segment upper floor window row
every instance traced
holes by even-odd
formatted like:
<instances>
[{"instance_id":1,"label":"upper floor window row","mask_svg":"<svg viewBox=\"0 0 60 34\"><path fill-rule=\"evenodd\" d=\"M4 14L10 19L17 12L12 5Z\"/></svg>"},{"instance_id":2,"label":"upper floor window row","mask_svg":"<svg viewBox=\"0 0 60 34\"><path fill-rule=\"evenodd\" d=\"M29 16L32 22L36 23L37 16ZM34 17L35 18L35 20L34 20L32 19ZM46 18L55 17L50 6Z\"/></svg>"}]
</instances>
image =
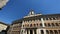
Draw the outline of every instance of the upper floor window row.
<instances>
[{"instance_id":1,"label":"upper floor window row","mask_svg":"<svg viewBox=\"0 0 60 34\"><path fill-rule=\"evenodd\" d=\"M45 18L42 19L44 20L58 20L58 18L56 17L47 18L49 17ZM28 22L37 21L41 21L41 17L40 19L30 20L22 21L24 22Z\"/></svg>"},{"instance_id":2,"label":"upper floor window row","mask_svg":"<svg viewBox=\"0 0 60 34\"><path fill-rule=\"evenodd\" d=\"M56 17L47 18L49 17L45 18L42 19L44 20L58 20L58 18Z\"/></svg>"}]
</instances>

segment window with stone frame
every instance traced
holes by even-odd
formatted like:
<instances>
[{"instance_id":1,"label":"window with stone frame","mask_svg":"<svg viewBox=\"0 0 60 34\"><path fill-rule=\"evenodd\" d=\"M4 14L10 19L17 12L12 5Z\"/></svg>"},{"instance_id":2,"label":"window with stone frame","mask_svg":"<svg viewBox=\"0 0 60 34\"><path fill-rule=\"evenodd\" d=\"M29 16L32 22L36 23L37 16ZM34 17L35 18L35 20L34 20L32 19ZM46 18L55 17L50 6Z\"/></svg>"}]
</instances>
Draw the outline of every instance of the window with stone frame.
<instances>
[{"instance_id":1,"label":"window with stone frame","mask_svg":"<svg viewBox=\"0 0 60 34\"><path fill-rule=\"evenodd\" d=\"M24 25L23 26L24 28Z\"/></svg>"},{"instance_id":2,"label":"window with stone frame","mask_svg":"<svg viewBox=\"0 0 60 34\"><path fill-rule=\"evenodd\" d=\"M34 24L34 27L36 27L36 24Z\"/></svg>"},{"instance_id":3,"label":"window with stone frame","mask_svg":"<svg viewBox=\"0 0 60 34\"><path fill-rule=\"evenodd\" d=\"M57 31L60 33L60 30Z\"/></svg>"},{"instance_id":4,"label":"window with stone frame","mask_svg":"<svg viewBox=\"0 0 60 34\"><path fill-rule=\"evenodd\" d=\"M50 30L50 33L53 34L53 32L54 31Z\"/></svg>"},{"instance_id":5,"label":"window with stone frame","mask_svg":"<svg viewBox=\"0 0 60 34\"><path fill-rule=\"evenodd\" d=\"M54 30L55 34L58 34L57 30Z\"/></svg>"},{"instance_id":6,"label":"window with stone frame","mask_svg":"<svg viewBox=\"0 0 60 34\"><path fill-rule=\"evenodd\" d=\"M51 16L49 19L50 20L52 20Z\"/></svg>"},{"instance_id":7,"label":"window with stone frame","mask_svg":"<svg viewBox=\"0 0 60 34\"><path fill-rule=\"evenodd\" d=\"M46 20L46 18L43 18L43 20Z\"/></svg>"},{"instance_id":8,"label":"window with stone frame","mask_svg":"<svg viewBox=\"0 0 60 34\"><path fill-rule=\"evenodd\" d=\"M41 18L39 18L39 21L41 21Z\"/></svg>"},{"instance_id":9,"label":"window with stone frame","mask_svg":"<svg viewBox=\"0 0 60 34\"><path fill-rule=\"evenodd\" d=\"M55 26L54 23L51 23L52 27Z\"/></svg>"},{"instance_id":10,"label":"window with stone frame","mask_svg":"<svg viewBox=\"0 0 60 34\"><path fill-rule=\"evenodd\" d=\"M56 23L55 22L56 26L60 26L58 25L60 24Z\"/></svg>"},{"instance_id":11,"label":"window with stone frame","mask_svg":"<svg viewBox=\"0 0 60 34\"><path fill-rule=\"evenodd\" d=\"M42 23L40 23L40 27L42 27Z\"/></svg>"},{"instance_id":12,"label":"window with stone frame","mask_svg":"<svg viewBox=\"0 0 60 34\"><path fill-rule=\"evenodd\" d=\"M48 27L52 26L50 25L52 24L48 23Z\"/></svg>"},{"instance_id":13,"label":"window with stone frame","mask_svg":"<svg viewBox=\"0 0 60 34\"><path fill-rule=\"evenodd\" d=\"M53 20L56 20L55 16L54 18L53 16Z\"/></svg>"},{"instance_id":14,"label":"window with stone frame","mask_svg":"<svg viewBox=\"0 0 60 34\"><path fill-rule=\"evenodd\" d=\"M44 23L45 26L47 26L47 23Z\"/></svg>"},{"instance_id":15,"label":"window with stone frame","mask_svg":"<svg viewBox=\"0 0 60 34\"><path fill-rule=\"evenodd\" d=\"M46 30L46 34L49 34L49 32L50 31Z\"/></svg>"},{"instance_id":16,"label":"window with stone frame","mask_svg":"<svg viewBox=\"0 0 60 34\"><path fill-rule=\"evenodd\" d=\"M37 26L39 25L37 24L36 24Z\"/></svg>"},{"instance_id":17,"label":"window with stone frame","mask_svg":"<svg viewBox=\"0 0 60 34\"><path fill-rule=\"evenodd\" d=\"M41 34L44 34L44 32L45 31L41 30Z\"/></svg>"},{"instance_id":18,"label":"window with stone frame","mask_svg":"<svg viewBox=\"0 0 60 34\"><path fill-rule=\"evenodd\" d=\"M32 27L32 24L30 24L30 27Z\"/></svg>"}]
</instances>

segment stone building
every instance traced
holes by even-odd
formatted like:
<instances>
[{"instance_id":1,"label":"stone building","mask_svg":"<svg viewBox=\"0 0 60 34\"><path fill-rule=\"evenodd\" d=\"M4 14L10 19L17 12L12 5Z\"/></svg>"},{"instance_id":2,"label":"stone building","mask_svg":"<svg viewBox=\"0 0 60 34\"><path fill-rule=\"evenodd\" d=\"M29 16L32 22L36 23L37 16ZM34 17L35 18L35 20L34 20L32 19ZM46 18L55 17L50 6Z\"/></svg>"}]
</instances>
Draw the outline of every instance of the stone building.
<instances>
[{"instance_id":1,"label":"stone building","mask_svg":"<svg viewBox=\"0 0 60 34\"><path fill-rule=\"evenodd\" d=\"M43 14L35 14L34 10L31 10L29 14L21 19L16 21L18 21L12 24L11 26L12 28L11 28L11 32L12 34L18 34L18 33L16 33L17 30L15 29L15 27L18 29L21 29L18 31L21 34L60 34L60 14L48 14L48 15L43 15ZM17 24L22 23L20 24L22 26L16 27L16 26L18 26ZM12 33L13 31L14 33ZM19 28L19 27L21 27ZM19 23L18 22L19 22ZM14 26L15 26L15 27ZM20 31L20 32L19 31Z\"/></svg>"},{"instance_id":2,"label":"stone building","mask_svg":"<svg viewBox=\"0 0 60 34\"><path fill-rule=\"evenodd\" d=\"M8 26L9 25L2 22L0 22L0 34L6 34L8 32L6 30Z\"/></svg>"},{"instance_id":3,"label":"stone building","mask_svg":"<svg viewBox=\"0 0 60 34\"><path fill-rule=\"evenodd\" d=\"M21 22L22 23L20 19L20 21L16 20L17 21L13 21L11 25L10 25L8 30L7 33L8 34L20 34L21 28L21 24L22 26Z\"/></svg>"},{"instance_id":4,"label":"stone building","mask_svg":"<svg viewBox=\"0 0 60 34\"><path fill-rule=\"evenodd\" d=\"M33 10L32 10L27 17L26 15L22 21L22 29L21 30L22 34L60 34L60 14L55 14L45 15L39 14L35 14Z\"/></svg>"}]
</instances>

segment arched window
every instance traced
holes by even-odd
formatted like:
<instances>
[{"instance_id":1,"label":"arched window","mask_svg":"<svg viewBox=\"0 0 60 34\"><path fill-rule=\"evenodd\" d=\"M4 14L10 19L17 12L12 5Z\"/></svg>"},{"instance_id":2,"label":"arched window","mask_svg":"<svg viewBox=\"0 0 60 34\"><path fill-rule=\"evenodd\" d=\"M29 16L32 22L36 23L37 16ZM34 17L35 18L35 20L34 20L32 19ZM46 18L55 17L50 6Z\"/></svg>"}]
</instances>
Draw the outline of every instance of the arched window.
<instances>
[{"instance_id":1,"label":"arched window","mask_svg":"<svg viewBox=\"0 0 60 34\"><path fill-rule=\"evenodd\" d=\"M49 32L50 31L46 30L46 34L49 34Z\"/></svg>"},{"instance_id":2,"label":"arched window","mask_svg":"<svg viewBox=\"0 0 60 34\"><path fill-rule=\"evenodd\" d=\"M37 25L38 27L38 24Z\"/></svg>"},{"instance_id":3,"label":"arched window","mask_svg":"<svg viewBox=\"0 0 60 34\"><path fill-rule=\"evenodd\" d=\"M54 30L55 34L58 34L57 30Z\"/></svg>"},{"instance_id":4,"label":"arched window","mask_svg":"<svg viewBox=\"0 0 60 34\"><path fill-rule=\"evenodd\" d=\"M45 26L48 26L46 25L48 24L44 23Z\"/></svg>"},{"instance_id":5,"label":"arched window","mask_svg":"<svg viewBox=\"0 0 60 34\"><path fill-rule=\"evenodd\" d=\"M32 25L33 24L30 24L30 28Z\"/></svg>"},{"instance_id":6,"label":"arched window","mask_svg":"<svg viewBox=\"0 0 60 34\"><path fill-rule=\"evenodd\" d=\"M50 30L50 34L53 34L53 32L54 31Z\"/></svg>"},{"instance_id":7,"label":"arched window","mask_svg":"<svg viewBox=\"0 0 60 34\"><path fill-rule=\"evenodd\" d=\"M39 18L39 21L41 21L41 18Z\"/></svg>"},{"instance_id":8,"label":"arched window","mask_svg":"<svg viewBox=\"0 0 60 34\"><path fill-rule=\"evenodd\" d=\"M52 18L48 18L51 20L52 20Z\"/></svg>"},{"instance_id":9,"label":"arched window","mask_svg":"<svg viewBox=\"0 0 60 34\"><path fill-rule=\"evenodd\" d=\"M36 26L35 23L34 26Z\"/></svg>"},{"instance_id":10,"label":"arched window","mask_svg":"<svg viewBox=\"0 0 60 34\"><path fill-rule=\"evenodd\" d=\"M54 23L51 23L52 26L55 26Z\"/></svg>"},{"instance_id":11,"label":"arched window","mask_svg":"<svg viewBox=\"0 0 60 34\"><path fill-rule=\"evenodd\" d=\"M60 33L60 30L57 31Z\"/></svg>"},{"instance_id":12,"label":"arched window","mask_svg":"<svg viewBox=\"0 0 60 34\"><path fill-rule=\"evenodd\" d=\"M49 28L51 26L49 22L48 24Z\"/></svg>"},{"instance_id":13,"label":"arched window","mask_svg":"<svg viewBox=\"0 0 60 34\"><path fill-rule=\"evenodd\" d=\"M53 20L56 20L54 17Z\"/></svg>"},{"instance_id":14,"label":"arched window","mask_svg":"<svg viewBox=\"0 0 60 34\"><path fill-rule=\"evenodd\" d=\"M59 27L58 23L55 23L57 27L58 25Z\"/></svg>"},{"instance_id":15,"label":"arched window","mask_svg":"<svg viewBox=\"0 0 60 34\"><path fill-rule=\"evenodd\" d=\"M23 26L24 28L24 25Z\"/></svg>"},{"instance_id":16,"label":"arched window","mask_svg":"<svg viewBox=\"0 0 60 34\"><path fill-rule=\"evenodd\" d=\"M42 23L40 23L41 28L42 27Z\"/></svg>"}]
</instances>

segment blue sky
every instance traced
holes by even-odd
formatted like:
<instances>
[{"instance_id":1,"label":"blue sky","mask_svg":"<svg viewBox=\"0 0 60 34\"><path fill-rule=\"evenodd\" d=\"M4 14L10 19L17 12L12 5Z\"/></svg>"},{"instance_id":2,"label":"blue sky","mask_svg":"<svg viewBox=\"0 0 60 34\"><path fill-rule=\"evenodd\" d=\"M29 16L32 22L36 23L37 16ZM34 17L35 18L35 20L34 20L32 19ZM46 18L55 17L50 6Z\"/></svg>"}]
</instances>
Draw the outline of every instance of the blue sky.
<instances>
[{"instance_id":1,"label":"blue sky","mask_svg":"<svg viewBox=\"0 0 60 34\"><path fill-rule=\"evenodd\" d=\"M23 17L28 14L30 9L32 9L36 12L35 13L48 14L60 14L60 0L9 0L9 1L5 7L1 10L0 11L0 21L8 24L11 24L11 22L17 19L19 19Z\"/></svg>"}]
</instances>

